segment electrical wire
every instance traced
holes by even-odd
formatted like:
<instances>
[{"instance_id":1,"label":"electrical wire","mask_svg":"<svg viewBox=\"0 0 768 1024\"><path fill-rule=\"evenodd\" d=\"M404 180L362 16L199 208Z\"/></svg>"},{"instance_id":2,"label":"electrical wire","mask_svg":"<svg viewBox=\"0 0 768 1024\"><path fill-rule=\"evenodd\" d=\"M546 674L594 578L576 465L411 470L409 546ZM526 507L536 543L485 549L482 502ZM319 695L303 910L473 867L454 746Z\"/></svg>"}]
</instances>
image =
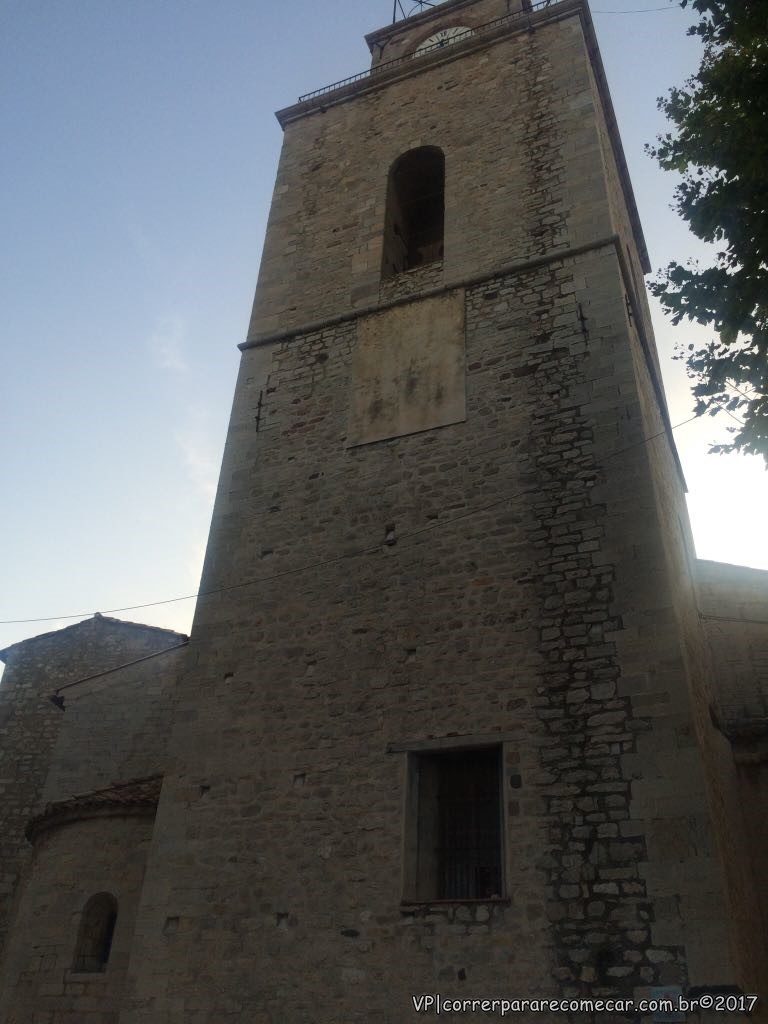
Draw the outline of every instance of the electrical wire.
<instances>
[{"instance_id":1,"label":"electrical wire","mask_svg":"<svg viewBox=\"0 0 768 1024\"><path fill-rule=\"evenodd\" d=\"M648 13L664 11L669 11L678 9L678 5L644 9L616 10L591 10L591 14L627 14Z\"/></svg>"},{"instance_id":2,"label":"electrical wire","mask_svg":"<svg viewBox=\"0 0 768 1024\"><path fill-rule=\"evenodd\" d=\"M740 617L715 615L700 613L699 618L704 621L722 621L736 623L768 625L768 619L756 619L745 617Z\"/></svg>"},{"instance_id":3,"label":"electrical wire","mask_svg":"<svg viewBox=\"0 0 768 1024\"><path fill-rule=\"evenodd\" d=\"M113 673L136 665L165 654L188 646L188 639L182 642L125 663L97 672L62 685L55 690L55 694L58 695L63 691L82 683L91 681Z\"/></svg>"},{"instance_id":4,"label":"electrical wire","mask_svg":"<svg viewBox=\"0 0 768 1024\"><path fill-rule=\"evenodd\" d=\"M225 586L178 597L109 609L101 613L105 615L141 610L204 597L214 596L246 587L287 577L338 563L350 558L354 558L381 551L382 543L376 543L326 559L306 564L268 576L258 577ZM398 536L398 544L426 533L487 511L528 493L527 490L508 494L486 505L474 508L447 519L440 518L420 528ZM0 620L0 625L17 625L60 620L81 619L91 616L92 611L13 620ZM665 435L666 428L623 448L608 453L602 458L607 459L616 457ZM700 417L696 414L670 428L674 431Z\"/></svg>"}]
</instances>

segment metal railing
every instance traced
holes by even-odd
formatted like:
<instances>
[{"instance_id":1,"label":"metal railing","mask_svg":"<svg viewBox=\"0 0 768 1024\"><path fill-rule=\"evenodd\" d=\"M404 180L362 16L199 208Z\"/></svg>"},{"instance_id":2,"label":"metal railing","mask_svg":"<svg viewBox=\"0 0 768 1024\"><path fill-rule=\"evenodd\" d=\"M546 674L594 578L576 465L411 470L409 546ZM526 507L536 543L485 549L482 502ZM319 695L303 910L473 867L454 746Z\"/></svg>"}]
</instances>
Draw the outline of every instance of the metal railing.
<instances>
[{"instance_id":1,"label":"metal railing","mask_svg":"<svg viewBox=\"0 0 768 1024\"><path fill-rule=\"evenodd\" d=\"M454 36L450 41L439 42L392 60L377 65L364 71L298 97L300 103L328 95L362 80L374 79L381 74L420 59L438 50L458 45L471 39L493 33L496 29L520 21L525 21L531 14L543 9L557 5L564 0L538 0L534 3L528 3L524 0L524 9L503 16Z\"/></svg>"}]
</instances>

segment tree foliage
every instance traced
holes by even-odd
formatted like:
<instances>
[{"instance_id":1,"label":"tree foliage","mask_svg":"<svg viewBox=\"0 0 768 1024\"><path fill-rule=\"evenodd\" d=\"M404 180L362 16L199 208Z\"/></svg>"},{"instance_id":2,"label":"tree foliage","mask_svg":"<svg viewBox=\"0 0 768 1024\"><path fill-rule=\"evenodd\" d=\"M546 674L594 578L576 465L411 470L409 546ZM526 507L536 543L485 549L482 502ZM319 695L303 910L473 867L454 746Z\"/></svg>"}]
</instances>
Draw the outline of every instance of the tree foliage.
<instances>
[{"instance_id":1,"label":"tree foliage","mask_svg":"<svg viewBox=\"0 0 768 1024\"><path fill-rule=\"evenodd\" d=\"M681 7L691 6L701 18L688 32L701 37L705 49L698 73L658 102L673 126L673 131L658 138L656 147L647 147L663 168L680 172L683 179L675 191L675 207L697 237L719 247L712 267L672 263L650 288L677 325L685 318L714 328L717 337L702 349L689 344L684 355L688 374L694 381L697 413L727 411L741 426L732 428L731 443L713 446L712 451L761 453L768 463L768 0L682 0Z\"/></svg>"}]
</instances>

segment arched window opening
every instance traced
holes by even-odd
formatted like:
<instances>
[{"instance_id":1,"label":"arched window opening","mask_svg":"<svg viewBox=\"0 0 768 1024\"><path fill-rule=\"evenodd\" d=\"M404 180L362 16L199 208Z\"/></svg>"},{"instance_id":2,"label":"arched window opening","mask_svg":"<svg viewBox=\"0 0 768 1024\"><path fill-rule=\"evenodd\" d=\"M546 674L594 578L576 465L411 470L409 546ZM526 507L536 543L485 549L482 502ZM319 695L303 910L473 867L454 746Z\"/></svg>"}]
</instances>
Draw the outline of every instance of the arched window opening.
<instances>
[{"instance_id":1,"label":"arched window opening","mask_svg":"<svg viewBox=\"0 0 768 1024\"><path fill-rule=\"evenodd\" d=\"M444 222L445 161L443 151L436 147L427 146L410 150L395 161L389 173L384 239L382 275L384 279L443 258Z\"/></svg>"},{"instance_id":2,"label":"arched window opening","mask_svg":"<svg viewBox=\"0 0 768 1024\"><path fill-rule=\"evenodd\" d=\"M118 904L113 896L107 893L101 893L92 897L87 903L82 914L73 966L74 972L95 973L104 971L109 959L117 917Z\"/></svg>"}]
</instances>

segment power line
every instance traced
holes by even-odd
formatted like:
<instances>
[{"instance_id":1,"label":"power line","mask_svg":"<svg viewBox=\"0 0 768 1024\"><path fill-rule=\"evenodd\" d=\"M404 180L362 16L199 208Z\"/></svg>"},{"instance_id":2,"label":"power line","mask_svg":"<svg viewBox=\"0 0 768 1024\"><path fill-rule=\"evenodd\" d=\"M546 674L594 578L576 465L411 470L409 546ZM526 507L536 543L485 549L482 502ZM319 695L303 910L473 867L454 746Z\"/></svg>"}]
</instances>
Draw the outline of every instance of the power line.
<instances>
[{"instance_id":1,"label":"power line","mask_svg":"<svg viewBox=\"0 0 768 1024\"><path fill-rule=\"evenodd\" d=\"M768 619L758 619L743 617L727 616L706 614L700 613L699 618L705 621L721 621L738 623L753 624L768 625Z\"/></svg>"},{"instance_id":2,"label":"power line","mask_svg":"<svg viewBox=\"0 0 768 1024\"><path fill-rule=\"evenodd\" d=\"M173 650L179 650L190 642L186 639L180 643L176 643L171 647L165 647L161 650L157 650L150 654L146 654L142 657L136 657L130 662L125 662L121 665L117 665L112 669L104 669L89 676L85 676L70 683L66 683L61 686L56 687L50 699L55 706L63 711L63 698L60 690L68 690L83 683L89 683L94 679L100 679L104 676L110 676L114 672L120 672L124 669L129 669L136 665L140 665L154 657L158 657L162 654L168 654Z\"/></svg>"},{"instance_id":3,"label":"power line","mask_svg":"<svg viewBox=\"0 0 768 1024\"><path fill-rule=\"evenodd\" d=\"M101 613L105 615L141 610L219 594L279 579L368 554L375 553L381 550L381 542L326 559L303 565L268 576L254 578L226 586L177 597L107 610ZM398 537L398 543L421 535L434 529L443 527L484 512L516 498L524 496L527 492L521 491L506 495L484 506L474 508L447 519L440 519ZM48 616L15 620L0 620L0 625L30 624L49 621L86 618L92 615L92 610L73 614ZM620 449L608 453L602 458L607 459L619 456L635 448L649 443L667 433L666 428L658 432ZM670 428L675 430L697 419L699 414L694 415Z\"/></svg>"},{"instance_id":4,"label":"power line","mask_svg":"<svg viewBox=\"0 0 768 1024\"><path fill-rule=\"evenodd\" d=\"M648 13L664 11L669 11L678 9L677 5L669 6L645 9L615 10L591 10L591 14L627 14Z\"/></svg>"}]
</instances>

